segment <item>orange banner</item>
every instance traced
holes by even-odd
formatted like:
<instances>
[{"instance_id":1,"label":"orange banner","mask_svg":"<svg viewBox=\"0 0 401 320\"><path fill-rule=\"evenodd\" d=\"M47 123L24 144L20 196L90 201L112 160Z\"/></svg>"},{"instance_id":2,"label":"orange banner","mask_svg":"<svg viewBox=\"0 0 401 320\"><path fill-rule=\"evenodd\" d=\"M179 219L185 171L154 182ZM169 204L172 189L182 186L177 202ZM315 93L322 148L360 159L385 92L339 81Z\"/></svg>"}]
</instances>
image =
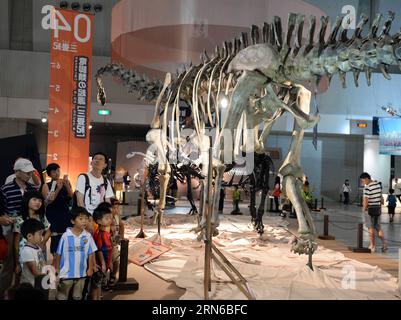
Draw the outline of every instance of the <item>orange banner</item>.
<instances>
[{"instance_id":1,"label":"orange banner","mask_svg":"<svg viewBox=\"0 0 401 320\"><path fill-rule=\"evenodd\" d=\"M92 66L93 22L93 15L70 10L54 9L51 15L51 24L50 77L49 98L47 164L55 162L61 166L62 175L67 174L74 187L79 174L88 171L89 157L89 137L91 90Z\"/></svg>"}]
</instances>

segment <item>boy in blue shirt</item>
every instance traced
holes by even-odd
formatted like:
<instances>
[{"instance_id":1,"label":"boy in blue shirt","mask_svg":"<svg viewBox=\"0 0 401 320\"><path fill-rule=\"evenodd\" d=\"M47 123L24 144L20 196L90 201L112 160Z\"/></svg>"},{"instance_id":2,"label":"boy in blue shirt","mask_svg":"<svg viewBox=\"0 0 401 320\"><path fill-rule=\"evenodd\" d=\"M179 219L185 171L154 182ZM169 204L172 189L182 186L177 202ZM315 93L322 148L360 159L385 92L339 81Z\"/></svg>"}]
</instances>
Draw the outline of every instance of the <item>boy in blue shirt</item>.
<instances>
[{"instance_id":1,"label":"boy in blue shirt","mask_svg":"<svg viewBox=\"0 0 401 320\"><path fill-rule=\"evenodd\" d=\"M388 205L388 213L390 216L390 223L392 223L394 219L396 205L397 199L395 195L394 194L394 189L389 189L389 195L387 199Z\"/></svg>"},{"instance_id":2,"label":"boy in blue shirt","mask_svg":"<svg viewBox=\"0 0 401 320\"><path fill-rule=\"evenodd\" d=\"M86 209L82 207L78 207L71 210L71 222L74 226L68 229L61 237L56 254L57 256L56 270L59 275L60 281L58 286L56 300L67 300L72 288L72 296L74 300L81 300L85 284L86 277L92 277L94 266L92 256L97 250L95 243L91 234L85 230L89 222L90 215Z\"/></svg>"}]
</instances>

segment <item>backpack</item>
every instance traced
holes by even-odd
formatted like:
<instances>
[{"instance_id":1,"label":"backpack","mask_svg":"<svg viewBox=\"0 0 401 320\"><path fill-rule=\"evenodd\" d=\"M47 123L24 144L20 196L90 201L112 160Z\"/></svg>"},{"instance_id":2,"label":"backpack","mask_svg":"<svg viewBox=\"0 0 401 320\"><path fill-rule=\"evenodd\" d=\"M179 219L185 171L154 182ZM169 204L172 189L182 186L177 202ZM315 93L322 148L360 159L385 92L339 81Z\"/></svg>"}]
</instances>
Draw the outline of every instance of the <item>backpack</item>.
<instances>
[{"instance_id":1,"label":"backpack","mask_svg":"<svg viewBox=\"0 0 401 320\"><path fill-rule=\"evenodd\" d=\"M92 199L91 194L91 189L90 182L89 178L87 174L81 174L77 177L79 178L79 176L84 176L85 180L84 199L84 205L85 203L85 196L87 191L89 190L89 200L91 205L92 203L91 204ZM74 208L78 207L77 197L77 193L78 191L76 190L73 195L72 208ZM108 183L107 179L103 176L102 175L104 182L105 190L107 193ZM105 195L104 197L106 197L106 192ZM105 198L102 200L105 201Z\"/></svg>"}]
</instances>

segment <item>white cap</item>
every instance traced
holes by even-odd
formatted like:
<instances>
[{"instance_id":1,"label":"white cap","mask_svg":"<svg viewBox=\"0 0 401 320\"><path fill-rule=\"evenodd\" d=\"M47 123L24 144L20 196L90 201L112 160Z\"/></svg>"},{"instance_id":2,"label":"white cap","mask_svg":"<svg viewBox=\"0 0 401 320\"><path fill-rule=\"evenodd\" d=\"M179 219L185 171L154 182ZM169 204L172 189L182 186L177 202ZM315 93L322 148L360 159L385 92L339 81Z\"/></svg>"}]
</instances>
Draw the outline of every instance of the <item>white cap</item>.
<instances>
[{"instance_id":1,"label":"white cap","mask_svg":"<svg viewBox=\"0 0 401 320\"><path fill-rule=\"evenodd\" d=\"M14 165L14 171L15 171L19 170L28 173L26 172L31 172L35 170L30 160L23 158L21 158L17 160Z\"/></svg>"}]
</instances>

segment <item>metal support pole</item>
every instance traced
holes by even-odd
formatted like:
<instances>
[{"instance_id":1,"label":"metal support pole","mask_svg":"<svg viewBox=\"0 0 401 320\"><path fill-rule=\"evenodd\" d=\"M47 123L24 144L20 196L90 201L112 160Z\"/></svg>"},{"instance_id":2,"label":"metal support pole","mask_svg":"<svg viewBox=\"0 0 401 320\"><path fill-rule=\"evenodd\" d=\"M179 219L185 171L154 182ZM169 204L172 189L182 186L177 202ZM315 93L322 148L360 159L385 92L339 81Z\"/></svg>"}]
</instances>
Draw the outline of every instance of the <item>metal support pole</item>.
<instances>
[{"instance_id":1,"label":"metal support pole","mask_svg":"<svg viewBox=\"0 0 401 320\"><path fill-rule=\"evenodd\" d=\"M273 200L275 199L270 197L270 207L269 211L272 212L273 212Z\"/></svg>"},{"instance_id":2,"label":"metal support pole","mask_svg":"<svg viewBox=\"0 0 401 320\"><path fill-rule=\"evenodd\" d=\"M213 243L212 234L211 220L213 213L213 184L212 186L213 178L213 148L209 147L209 161L207 185L207 196L205 206L203 209L206 216L206 228L204 237L205 247L204 283L204 296L205 300L209 300L209 292L211 292L211 260L214 259L215 263L224 271L231 280L241 291L248 299L255 299L255 297L251 290L247 281L217 248ZM238 281L232 273L232 272L239 277ZM215 190L215 192L219 192L219 190ZM217 256L213 253L217 253Z\"/></svg>"},{"instance_id":3,"label":"metal support pole","mask_svg":"<svg viewBox=\"0 0 401 320\"><path fill-rule=\"evenodd\" d=\"M329 217L328 215L324 215L324 233L323 235L319 235L318 238L324 240L335 240L335 237L329 235Z\"/></svg>"},{"instance_id":4,"label":"metal support pole","mask_svg":"<svg viewBox=\"0 0 401 320\"><path fill-rule=\"evenodd\" d=\"M363 245L363 224L361 223L359 224L358 224L357 243L357 247L349 247L350 250L356 253L371 253L371 250L368 248L364 248Z\"/></svg>"},{"instance_id":5,"label":"metal support pole","mask_svg":"<svg viewBox=\"0 0 401 320\"><path fill-rule=\"evenodd\" d=\"M141 200L141 229L136 238L146 238L146 235L143 230L144 223L144 219L145 201L146 184L146 180L148 175L148 169L145 165L143 181L142 181Z\"/></svg>"},{"instance_id":6,"label":"metal support pole","mask_svg":"<svg viewBox=\"0 0 401 320\"><path fill-rule=\"evenodd\" d=\"M142 197L142 194L140 194L141 198L139 200L138 198L137 205L137 216L140 216L142 211L142 199L141 201Z\"/></svg>"},{"instance_id":7,"label":"metal support pole","mask_svg":"<svg viewBox=\"0 0 401 320\"><path fill-rule=\"evenodd\" d=\"M211 229L211 210L210 212L211 207L210 202L211 204L212 186L212 170L213 150L210 146L209 151L209 165L208 169L207 190L207 194L206 203L204 208L206 216L205 244L205 260L204 283L204 294L205 300L209 300L209 293L211 290L211 244L212 240Z\"/></svg>"},{"instance_id":8,"label":"metal support pole","mask_svg":"<svg viewBox=\"0 0 401 320\"><path fill-rule=\"evenodd\" d=\"M158 236L161 237L161 214L158 214L157 220L158 228Z\"/></svg>"}]
</instances>

